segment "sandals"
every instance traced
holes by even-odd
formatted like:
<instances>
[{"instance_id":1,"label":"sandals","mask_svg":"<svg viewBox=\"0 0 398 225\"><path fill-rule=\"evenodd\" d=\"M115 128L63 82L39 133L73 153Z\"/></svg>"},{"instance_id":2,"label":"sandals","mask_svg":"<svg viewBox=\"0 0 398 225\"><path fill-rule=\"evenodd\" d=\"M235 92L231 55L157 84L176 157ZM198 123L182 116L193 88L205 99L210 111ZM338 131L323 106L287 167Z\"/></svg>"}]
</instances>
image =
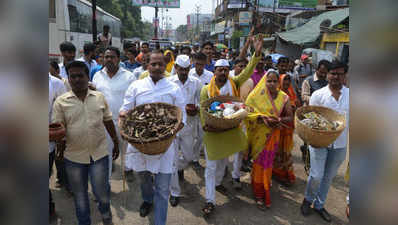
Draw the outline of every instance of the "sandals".
<instances>
[{"instance_id":1,"label":"sandals","mask_svg":"<svg viewBox=\"0 0 398 225\"><path fill-rule=\"evenodd\" d=\"M265 205L264 200L260 199L256 199L255 202L256 202L257 208L258 208L263 211L266 209Z\"/></svg>"},{"instance_id":2,"label":"sandals","mask_svg":"<svg viewBox=\"0 0 398 225\"><path fill-rule=\"evenodd\" d=\"M209 202L203 207L202 211L204 215L204 216L208 216L212 214L212 213L215 209L215 205L213 203Z\"/></svg>"}]
</instances>

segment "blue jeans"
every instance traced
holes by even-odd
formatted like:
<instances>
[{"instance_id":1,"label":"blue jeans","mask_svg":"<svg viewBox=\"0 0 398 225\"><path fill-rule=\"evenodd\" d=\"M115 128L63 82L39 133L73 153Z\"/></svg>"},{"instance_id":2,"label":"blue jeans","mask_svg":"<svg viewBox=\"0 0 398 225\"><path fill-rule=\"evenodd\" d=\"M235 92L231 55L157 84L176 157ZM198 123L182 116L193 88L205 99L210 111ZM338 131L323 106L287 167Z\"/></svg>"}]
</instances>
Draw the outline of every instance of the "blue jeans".
<instances>
[{"instance_id":1,"label":"blue jeans","mask_svg":"<svg viewBox=\"0 0 398 225\"><path fill-rule=\"evenodd\" d=\"M311 165L310 172L307 183L305 193L305 199L310 202L314 202L314 209L322 209L325 203L330 186L334 177L336 176L338 169L346 157L346 148L341 148L337 149L331 148L314 148L310 146L310 161Z\"/></svg>"},{"instance_id":2,"label":"blue jeans","mask_svg":"<svg viewBox=\"0 0 398 225\"><path fill-rule=\"evenodd\" d=\"M110 197L109 176L108 169L109 165L108 162L109 158L106 156L96 161L90 160L90 164L81 164L64 159L66 172L67 174L70 187L74 195L76 214L79 225L91 225L89 200L88 195L88 180L89 176L95 198L98 200L98 208L102 216L102 220L111 220L110 201Z\"/></svg>"},{"instance_id":3,"label":"blue jeans","mask_svg":"<svg viewBox=\"0 0 398 225\"><path fill-rule=\"evenodd\" d=\"M141 182L141 189L142 197L145 202L151 203L155 202L154 207L155 225L165 225L167 221L168 200L170 192L170 186L171 174L167 174L159 173L154 175L154 180L155 184L153 184L153 180L152 173L147 171L142 172L138 172Z\"/></svg>"}]
</instances>

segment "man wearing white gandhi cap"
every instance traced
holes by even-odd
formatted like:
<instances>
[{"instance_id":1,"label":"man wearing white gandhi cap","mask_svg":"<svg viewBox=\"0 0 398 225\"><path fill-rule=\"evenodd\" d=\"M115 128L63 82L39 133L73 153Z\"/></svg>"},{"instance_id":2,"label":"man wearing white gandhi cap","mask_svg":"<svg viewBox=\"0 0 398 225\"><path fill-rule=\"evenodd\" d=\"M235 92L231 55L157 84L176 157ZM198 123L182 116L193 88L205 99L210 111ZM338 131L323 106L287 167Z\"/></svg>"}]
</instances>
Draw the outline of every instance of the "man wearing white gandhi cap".
<instances>
[{"instance_id":1,"label":"man wearing white gandhi cap","mask_svg":"<svg viewBox=\"0 0 398 225\"><path fill-rule=\"evenodd\" d=\"M200 108L200 114L201 122L204 132L203 142L205 147L206 165L205 172L206 194L206 203L202 210L204 216L208 216L213 213L215 206L215 192L216 190L223 193L227 192L227 188L222 185L222 180L228 160L228 157L247 148L247 139L240 127L228 130L221 131L212 127L211 124L205 124L204 111L206 109ZM209 99L219 96L239 96L239 87L248 79L249 79L261 57L261 52L263 45L263 39L261 33L253 43L255 47L255 53L246 67L239 75L232 77L229 76L229 64L227 60L223 59L218 60L215 64L214 76L212 78L209 84L204 86L201 91L200 98L200 102L204 102Z\"/></svg>"},{"instance_id":2,"label":"man wearing white gandhi cap","mask_svg":"<svg viewBox=\"0 0 398 225\"><path fill-rule=\"evenodd\" d=\"M178 205L181 194L181 189L178 181L183 181L184 175L184 170L194 158L193 145L194 147L194 141L196 134L198 120L195 118L199 111L199 103L200 93L202 85L199 79L193 76L188 76L191 66L190 58L186 55L179 55L176 60L174 66L177 74L168 78L168 79L178 85L182 91L185 102L185 112L188 116L184 128L178 133L176 138L174 141L177 147L177 153L175 159L175 163L171 180L170 191L171 191L170 204L174 207Z\"/></svg>"}]
</instances>

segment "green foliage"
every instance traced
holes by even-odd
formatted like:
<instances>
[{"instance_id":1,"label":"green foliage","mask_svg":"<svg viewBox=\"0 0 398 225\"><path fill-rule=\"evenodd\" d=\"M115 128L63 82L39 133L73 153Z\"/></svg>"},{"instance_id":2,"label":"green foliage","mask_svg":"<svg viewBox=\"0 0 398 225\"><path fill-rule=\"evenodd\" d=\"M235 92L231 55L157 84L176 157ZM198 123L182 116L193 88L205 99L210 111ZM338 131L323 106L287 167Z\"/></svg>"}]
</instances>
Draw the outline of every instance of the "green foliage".
<instances>
[{"instance_id":1,"label":"green foliage","mask_svg":"<svg viewBox=\"0 0 398 225\"><path fill-rule=\"evenodd\" d=\"M152 24L147 22L143 22L141 16L141 9L137 6L133 6L131 0L97 0L97 5L106 11L117 17L121 19L122 24L121 31L121 38L127 38L138 37L142 39L150 39L153 35L153 28Z\"/></svg>"},{"instance_id":2,"label":"green foliage","mask_svg":"<svg viewBox=\"0 0 398 225\"><path fill-rule=\"evenodd\" d=\"M243 31L239 30L235 30L232 35L231 38L231 42L232 48L237 49L239 48L240 38L241 37L243 36Z\"/></svg>"}]
</instances>

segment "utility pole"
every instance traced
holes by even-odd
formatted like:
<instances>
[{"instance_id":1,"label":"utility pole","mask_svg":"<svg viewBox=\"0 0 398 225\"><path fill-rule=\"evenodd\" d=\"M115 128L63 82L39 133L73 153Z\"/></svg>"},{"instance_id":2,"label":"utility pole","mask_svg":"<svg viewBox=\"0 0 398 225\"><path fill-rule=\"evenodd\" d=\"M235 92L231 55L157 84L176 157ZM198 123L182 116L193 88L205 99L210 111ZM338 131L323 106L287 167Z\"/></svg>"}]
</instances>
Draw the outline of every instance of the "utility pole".
<instances>
[{"instance_id":1,"label":"utility pole","mask_svg":"<svg viewBox=\"0 0 398 225\"><path fill-rule=\"evenodd\" d=\"M93 42L95 42L97 38L97 31L96 14L96 0L92 0L92 36Z\"/></svg>"},{"instance_id":2,"label":"utility pole","mask_svg":"<svg viewBox=\"0 0 398 225\"><path fill-rule=\"evenodd\" d=\"M196 19L196 34L199 35L200 35L199 22L199 18L200 8L201 6L197 4L195 5Z\"/></svg>"},{"instance_id":3,"label":"utility pole","mask_svg":"<svg viewBox=\"0 0 398 225\"><path fill-rule=\"evenodd\" d=\"M274 32L274 25L276 24L275 19L276 17L275 12L276 4L276 0L274 0L273 3L273 10L272 19L271 30L271 34L275 33Z\"/></svg>"},{"instance_id":4,"label":"utility pole","mask_svg":"<svg viewBox=\"0 0 398 225\"><path fill-rule=\"evenodd\" d=\"M155 37L153 38L158 39L158 27L159 23L158 18L158 0L156 0L155 13L155 24L154 35Z\"/></svg>"}]
</instances>

